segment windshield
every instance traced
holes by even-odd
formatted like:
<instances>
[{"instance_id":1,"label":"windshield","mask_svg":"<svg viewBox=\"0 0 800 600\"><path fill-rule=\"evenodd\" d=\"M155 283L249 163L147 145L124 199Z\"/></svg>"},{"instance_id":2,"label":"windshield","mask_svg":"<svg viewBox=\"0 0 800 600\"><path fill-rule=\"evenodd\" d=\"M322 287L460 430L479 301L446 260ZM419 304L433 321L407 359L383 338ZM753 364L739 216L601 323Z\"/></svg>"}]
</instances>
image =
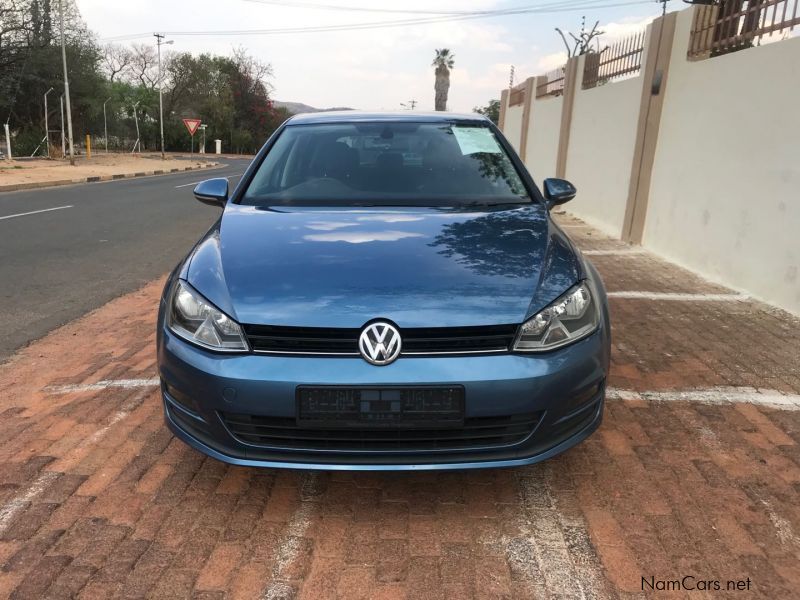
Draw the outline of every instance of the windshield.
<instances>
[{"instance_id":1,"label":"windshield","mask_svg":"<svg viewBox=\"0 0 800 600\"><path fill-rule=\"evenodd\" d=\"M259 167L240 202L247 205L334 205L338 206L395 205L451 206L478 204L500 204L530 202L526 190L510 159L488 126L477 123L435 123L374 122L287 126Z\"/></svg>"}]
</instances>

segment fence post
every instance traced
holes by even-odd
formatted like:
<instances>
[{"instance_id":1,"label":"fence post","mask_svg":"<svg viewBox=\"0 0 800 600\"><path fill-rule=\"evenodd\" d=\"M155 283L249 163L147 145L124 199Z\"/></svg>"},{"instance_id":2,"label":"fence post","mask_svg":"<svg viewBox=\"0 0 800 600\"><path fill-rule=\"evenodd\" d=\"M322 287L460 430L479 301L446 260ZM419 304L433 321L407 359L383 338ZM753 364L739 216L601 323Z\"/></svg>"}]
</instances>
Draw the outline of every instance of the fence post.
<instances>
[{"instance_id":1,"label":"fence post","mask_svg":"<svg viewBox=\"0 0 800 600\"><path fill-rule=\"evenodd\" d=\"M652 171L654 162L662 110L667 84L669 68L678 13L673 12L654 20L650 28L642 73L643 81L636 136L626 208L621 237L624 241L637 244L641 243L644 230Z\"/></svg>"},{"instance_id":2,"label":"fence post","mask_svg":"<svg viewBox=\"0 0 800 600\"><path fill-rule=\"evenodd\" d=\"M593 52L588 54L584 55L584 68L582 72L582 79L581 83L582 89L590 89L597 86L599 77L599 67L602 54L598 52Z\"/></svg>"},{"instance_id":3,"label":"fence post","mask_svg":"<svg viewBox=\"0 0 800 600\"><path fill-rule=\"evenodd\" d=\"M563 99L558 147L556 161L556 177L565 178L572 115L576 86L580 84L578 66L584 64L580 57L569 58L565 66L564 77Z\"/></svg>"},{"instance_id":4,"label":"fence post","mask_svg":"<svg viewBox=\"0 0 800 600\"><path fill-rule=\"evenodd\" d=\"M509 97L509 89L505 89L501 91L500 106L500 112L498 121L498 128L504 132L505 119L506 113Z\"/></svg>"},{"instance_id":5,"label":"fence post","mask_svg":"<svg viewBox=\"0 0 800 600\"><path fill-rule=\"evenodd\" d=\"M688 52L690 60L702 60L710 58L716 49L714 36L720 9L719 5L696 5L694 11Z\"/></svg>"}]
</instances>

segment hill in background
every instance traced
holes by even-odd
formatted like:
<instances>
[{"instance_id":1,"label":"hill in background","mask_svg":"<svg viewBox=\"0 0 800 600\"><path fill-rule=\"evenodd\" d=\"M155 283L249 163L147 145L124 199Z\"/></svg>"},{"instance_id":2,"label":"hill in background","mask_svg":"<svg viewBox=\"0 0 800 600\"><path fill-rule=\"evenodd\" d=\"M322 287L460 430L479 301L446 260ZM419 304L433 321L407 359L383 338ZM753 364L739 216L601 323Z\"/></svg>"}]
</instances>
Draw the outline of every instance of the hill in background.
<instances>
[{"instance_id":1,"label":"hill in background","mask_svg":"<svg viewBox=\"0 0 800 600\"><path fill-rule=\"evenodd\" d=\"M299 102L287 102L274 100L273 104L277 107L284 108L293 114L309 113L324 112L329 111L354 110L354 109L347 107L316 108Z\"/></svg>"}]
</instances>

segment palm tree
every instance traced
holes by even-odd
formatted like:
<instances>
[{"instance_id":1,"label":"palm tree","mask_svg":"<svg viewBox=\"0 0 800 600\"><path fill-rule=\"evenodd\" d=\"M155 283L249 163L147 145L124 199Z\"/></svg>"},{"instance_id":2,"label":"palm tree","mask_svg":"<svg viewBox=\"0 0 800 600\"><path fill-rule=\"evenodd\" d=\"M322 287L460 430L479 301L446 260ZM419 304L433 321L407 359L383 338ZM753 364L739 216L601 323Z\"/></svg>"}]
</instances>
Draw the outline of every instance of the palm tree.
<instances>
[{"instance_id":1,"label":"palm tree","mask_svg":"<svg viewBox=\"0 0 800 600\"><path fill-rule=\"evenodd\" d=\"M435 49L436 54L435 58L431 65L435 67L435 111L445 111L447 103L448 93L450 85L450 71L454 66L454 56L448 48Z\"/></svg>"}]
</instances>

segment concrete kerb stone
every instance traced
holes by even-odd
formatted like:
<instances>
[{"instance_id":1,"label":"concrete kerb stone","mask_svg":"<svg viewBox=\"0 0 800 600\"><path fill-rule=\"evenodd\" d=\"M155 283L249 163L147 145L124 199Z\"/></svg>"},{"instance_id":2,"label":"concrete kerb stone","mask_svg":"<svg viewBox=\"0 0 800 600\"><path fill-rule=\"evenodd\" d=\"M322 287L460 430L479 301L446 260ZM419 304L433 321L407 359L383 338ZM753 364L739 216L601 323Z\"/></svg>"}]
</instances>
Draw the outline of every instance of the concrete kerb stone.
<instances>
[{"instance_id":1,"label":"concrete kerb stone","mask_svg":"<svg viewBox=\"0 0 800 600\"><path fill-rule=\"evenodd\" d=\"M138 177L153 176L188 171L220 167L220 163L214 162L193 166L172 168L168 170L156 170L132 173L92 176L81 178L56 180L50 181L21 183L17 184L0 185L0 192L9 192L77 184L99 182Z\"/></svg>"}]
</instances>

